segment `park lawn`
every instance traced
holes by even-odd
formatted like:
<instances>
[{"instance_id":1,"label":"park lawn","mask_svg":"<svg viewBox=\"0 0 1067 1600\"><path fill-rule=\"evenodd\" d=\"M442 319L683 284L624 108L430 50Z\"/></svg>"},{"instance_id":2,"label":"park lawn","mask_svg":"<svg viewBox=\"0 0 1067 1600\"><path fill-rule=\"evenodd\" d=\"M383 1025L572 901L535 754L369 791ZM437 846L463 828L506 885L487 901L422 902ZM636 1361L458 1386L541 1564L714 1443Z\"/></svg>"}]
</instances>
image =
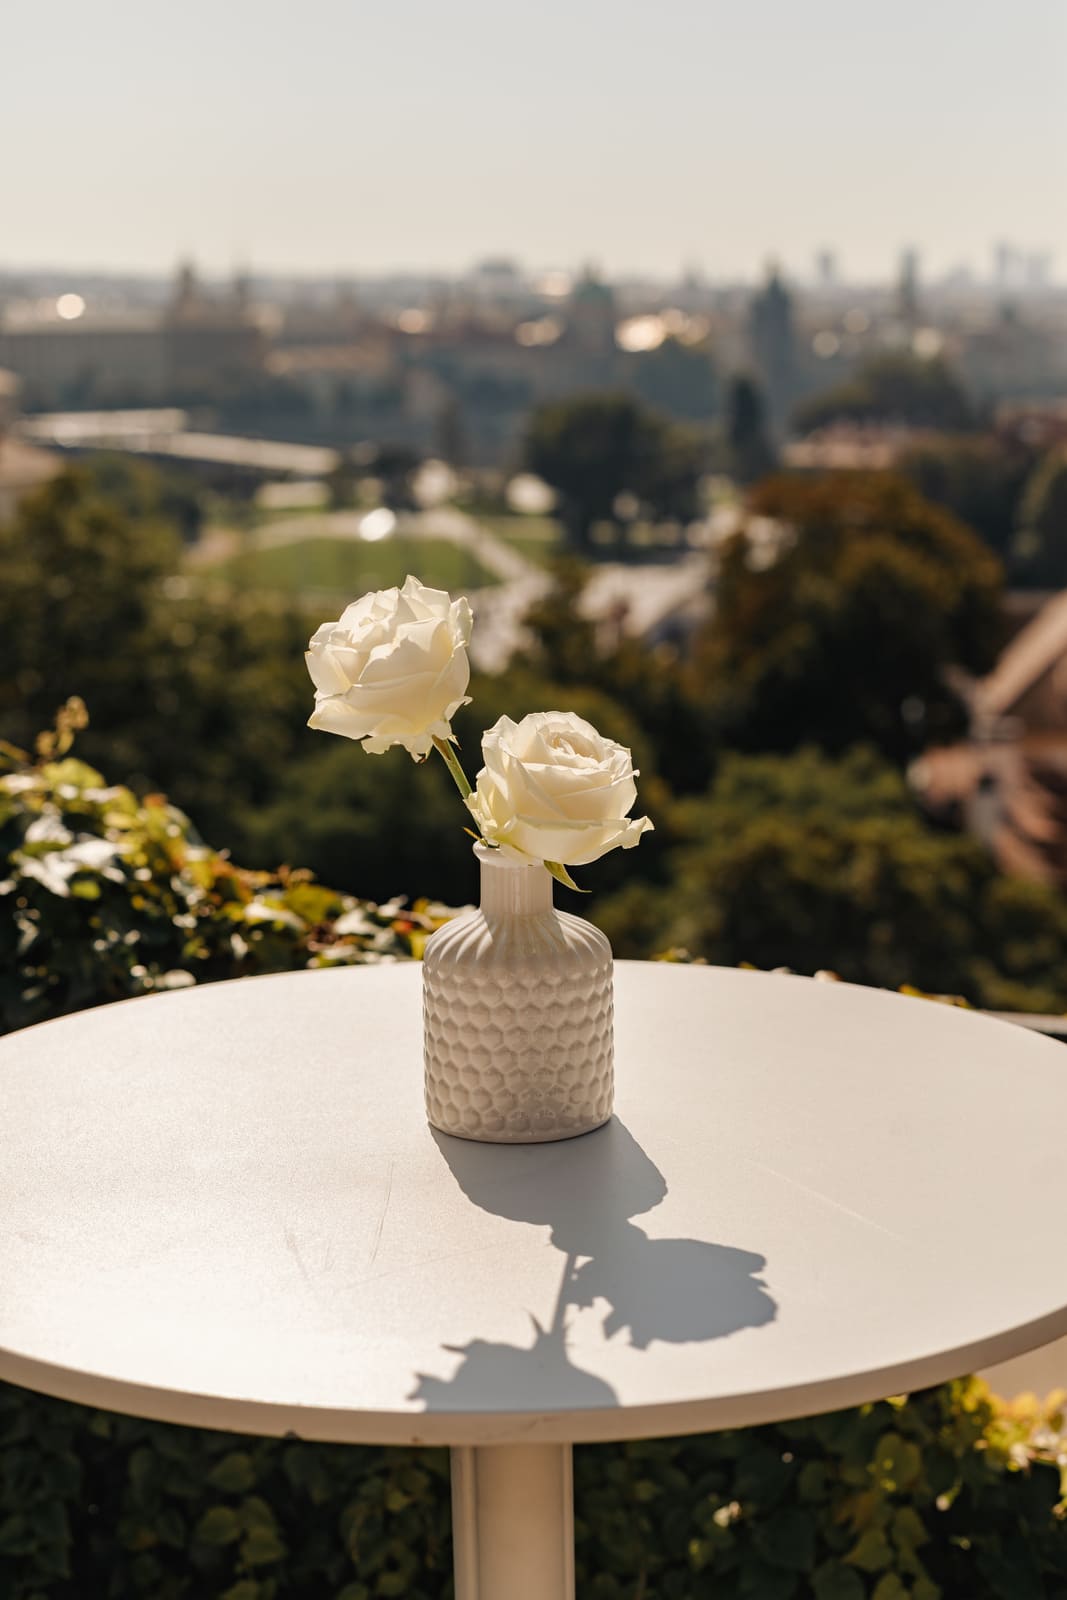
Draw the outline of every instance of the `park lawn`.
<instances>
[{"instance_id":1,"label":"park lawn","mask_svg":"<svg viewBox=\"0 0 1067 1600\"><path fill-rule=\"evenodd\" d=\"M523 515L478 514L474 520L536 565L547 567L562 548L561 526L557 519L549 516Z\"/></svg>"},{"instance_id":2,"label":"park lawn","mask_svg":"<svg viewBox=\"0 0 1067 1600\"><path fill-rule=\"evenodd\" d=\"M409 572L431 587L462 593L497 581L471 554L448 541L397 537L369 544L355 539L315 537L288 544L241 552L210 568L204 575L245 589L279 591L297 595L304 593L332 593L353 598L369 590L402 584Z\"/></svg>"}]
</instances>

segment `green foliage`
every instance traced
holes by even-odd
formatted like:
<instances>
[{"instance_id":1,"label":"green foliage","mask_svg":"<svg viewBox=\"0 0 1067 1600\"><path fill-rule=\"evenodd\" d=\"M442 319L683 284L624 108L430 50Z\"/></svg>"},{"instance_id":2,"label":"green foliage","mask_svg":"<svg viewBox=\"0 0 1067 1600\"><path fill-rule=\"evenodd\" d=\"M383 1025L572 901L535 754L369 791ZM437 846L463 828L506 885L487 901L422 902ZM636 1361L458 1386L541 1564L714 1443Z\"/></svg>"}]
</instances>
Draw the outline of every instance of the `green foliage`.
<instances>
[{"instance_id":1,"label":"green foliage","mask_svg":"<svg viewBox=\"0 0 1067 1600\"><path fill-rule=\"evenodd\" d=\"M770 437L763 394L755 380L740 373L732 379L727 399L725 428L726 466L729 473L741 484L751 484L768 475L776 465L774 449Z\"/></svg>"},{"instance_id":2,"label":"green foliage","mask_svg":"<svg viewBox=\"0 0 1067 1600\"><path fill-rule=\"evenodd\" d=\"M1067 584L1067 451L1053 450L1039 463L1026 485L1019 512L1019 529L1013 552L1013 559L1019 575L1019 580L1037 587L1060 588Z\"/></svg>"},{"instance_id":3,"label":"green foliage","mask_svg":"<svg viewBox=\"0 0 1067 1600\"><path fill-rule=\"evenodd\" d=\"M654 518L687 520L697 513L697 488L703 468L703 453L695 437L647 410L627 395L588 394L542 406L530 420L524 446L526 465L559 492L564 528L575 551L588 551L593 523L616 520L616 500L628 493Z\"/></svg>"},{"instance_id":4,"label":"green foliage","mask_svg":"<svg viewBox=\"0 0 1067 1600\"><path fill-rule=\"evenodd\" d=\"M186 817L157 794L141 801L126 787L106 785L98 772L67 754L76 708L36 762L9 747L0 747L0 1033L94 1004L200 982L313 965L381 960L420 954L422 943L444 913L422 903L404 913L400 901L381 907L321 887L307 871L258 873L241 869L200 842Z\"/></svg>"},{"instance_id":5,"label":"green foliage","mask_svg":"<svg viewBox=\"0 0 1067 1600\"><path fill-rule=\"evenodd\" d=\"M744 1600L1049 1600L1067 1593L1067 1530L1060 1515L1063 1415L1056 1409L1017 1415L993 1405L984 1386L972 1380L816 1418L707 1436L579 1448L575 1460L578 1593L582 1600L689 1600L702 1595ZM185 1429L89 1410L0 1385L0 1594L9 1600L298 1600L311 1596L345 1600L445 1600L452 1593L448 1458L444 1450L318 1445Z\"/></svg>"},{"instance_id":6,"label":"green foliage","mask_svg":"<svg viewBox=\"0 0 1067 1600\"><path fill-rule=\"evenodd\" d=\"M529 682L528 699L540 680L559 687L559 703L570 707L575 696L593 689L606 701L604 731L622 727L610 735L633 749L642 778L642 804L660 810L667 802L666 785L680 792L701 791L706 785L713 766L713 721L705 698L670 646L659 647L650 655L647 645L621 632L609 643L600 642L597 626L580 613L579 600L589 571L572 557L554 562L552 587L531 607L524 621L531 643L509 671L509 686L519 671ZM651 866L647 851L640 862L642 874Z\"/></svg>"},{"instance_id":7,"label":"green foliage","mask_svg":"<svg viewBox=\"0 0 1067 1600\"><path fill-rule=\"evenodd\" d=\"M946 669L956 665L976 673L989 669L996 652L1001 569L989 551L951 515L925 501L904 481L887 475L838 473L816 478L773 478L752 497L753 522L729 543L722 559L715 614L696 653L696 675L716 703L722 742L745 749L787 749L811 740L839 750L859 740L872 740L896 759L961 730L961 709L946 684Z\"/></svg>"},{"instance_id":8,"label":"green foliage","mask_svg":"<svg viewBox=\"0 0 1067 1600\"><path fill-rule=\"evenodd\" d=\"M896 468L926 499L950 511L972 530L1003 559L1008 559L1018 519L1019 501L1033 462L1029 453L1017 446L1009 447L991 436L944 436L917 445L905 453Z\"/></svg>"},{"instance_id":9,"label":"green foliage","mask_svg":"<svg viewBox=\"0 0 1067 1600\"><path fill-rule=\"evenodd\" d=\"M977 842L933 829L920 815L901 775L870 750L858 749L835 761L809 748L790 757L726 755L706 797L678 804L665 822L673 847L664 864L667 889L631 883L596 914L620 956L677 948L724 966L747 962L768 969L784 966L806 974L826 968L853 982L961 994L973 1003L993 1008L1057 1012L1067 1008L1067 901L1048 886L1002 877Z\"/></svg>"},{"instance_id":10,"label":"green foliage","mask_svg":"<svg viewBox=\"0 0 1067 1600\"><path fill-rule=\"evenodd\" d=\"M839 420L891 422L947 430L964 430L974 425L972 406L954 371L941 357L923 358L905 351L889 351L873 355L862 363L853 377L838 386L806 400L795 411L796 428L804 432Z\"/></svg>"},{"instance_id":11,"label":"green foliage","mask_svg":"<svg viewBox=\"0 0 1067 1600\"><path fill-rule=\"evenodd\" d=\"M159 784L181 804L195 805L198 820L218 837L226 837L228 819L269 792L278 770L306 738L309 692L303 657L309 631L307 620L285 605L271 607L246 594L229 591L220 605L185 593L186 584L175 576L179 547L171 531L149 518L134 518L115 509L90 476L71 472L25 501L12 523L0 529L0 735L27 746L69 696L79 693L92 710L92 725L78 745L86 759L142 789Z\"/></svg>"},{"instance_id":12,"label":"green foliage","mask_svg":"<svg viewBox=\"0 0 1067 1600\"><path fill-rule=\"evenodd\" d=\"M280 841L289 856L328 881L357 886L373 900L398 893L416 895L428 884L436 897L463 904L477 895L477 871L464 825L469 821L443 763L436 756L417 766L401 748L370 758L349 741L313 735L314 747L301 761L279 775L272 801L246 814L229 835L244 860L263 866L275 859ZM634 749L639 768L647 757L648 782L641 780L642 808L660 809L667 799L653 777L654 761L641 728L618 701L592 683L556 684L544 675L515 668L504 678L475 678L470 688L473 703L459 712L454 720L461 759L470 778L481 767L480 734L505 713L517 720L529 712L562 706L587 718L603 732ZM619 861L608 858L583 873L583 887L603 891L614 887L626 870Z\"/></svg>"},{"instance_id":13,"label":"green foliage","mask_svg":"<svg viewBox=\"0 0 1067 1600\"><path fill-rule=\"evenodd\" d=\"M175 467L152 465L128 455L102 453L94 455L83 471L97 493L124 516L138 520L150 519L168 524L186 544L194 542L199 535L204 516L205 496L202 487L192 472Z\"/></svg>"},{"instance_id":14,"label":"green foliage","mask_svg":"<svg viewBox=\"0 0 1067 1600\"><path fill-rule=\"evenodd\" d=\"M90 1411L0 1384L0 1592L6 1600L278 1600L296 1596L369 1597L396 1595L432 1600L446 1592L450 1563L447 1452L311 1445L186 1429Z\"/></svg>"},{"instance_id":15,"label":"green foliage","mask_svg":"<svg viewBox=\"0 0 1067 1600\"><path fill-rule=\"evenodd\" d=\"M105 725L129 713L129 672L116 647L141 655L153 645L153 595L178 560L178 542L172 529L149 518L135 524L99 491L88 474L71 473L60 476L25 501L12 523L0 527L0 726L8 737L28 741L71 694L82 693Z\"/></svg>"}]
</instances>

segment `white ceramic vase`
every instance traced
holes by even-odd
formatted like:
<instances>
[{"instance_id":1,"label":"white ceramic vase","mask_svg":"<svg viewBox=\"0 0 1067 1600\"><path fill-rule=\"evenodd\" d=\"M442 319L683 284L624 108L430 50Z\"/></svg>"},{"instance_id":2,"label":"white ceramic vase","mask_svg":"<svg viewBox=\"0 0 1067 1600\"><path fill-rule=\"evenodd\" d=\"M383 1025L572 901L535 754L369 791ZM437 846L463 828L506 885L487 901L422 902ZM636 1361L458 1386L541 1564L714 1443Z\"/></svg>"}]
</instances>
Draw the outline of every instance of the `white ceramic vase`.
<instances>
[{"instance_id":1,"label":"white ceramic vase","mask_svg":"<svg viewBox=\"0 0 1067 1600\"><path fill-rule=\"evenodd\" d=\"M423 962L425 1086L428 1121L438 1130L467 1139L499 1143L532 1143L576 1137L601 1125L611 1116L613 1100L613 960L608 939L588 921L553 908L551 876L541 863L522 865L481 844L474 846L481 870L481 906L443 926L426 943Z\"/></svg>"}]
</instances>

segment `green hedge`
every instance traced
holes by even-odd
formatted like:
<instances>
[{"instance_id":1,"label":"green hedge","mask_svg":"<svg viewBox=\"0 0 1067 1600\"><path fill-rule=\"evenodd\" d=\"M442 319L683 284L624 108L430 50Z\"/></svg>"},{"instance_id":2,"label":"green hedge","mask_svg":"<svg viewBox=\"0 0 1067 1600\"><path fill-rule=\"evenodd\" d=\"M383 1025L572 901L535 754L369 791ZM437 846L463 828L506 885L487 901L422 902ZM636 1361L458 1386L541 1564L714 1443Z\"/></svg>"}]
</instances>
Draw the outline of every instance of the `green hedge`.
<instances>
[{"instance_id":1,"label":"green hedge","mask_svg":"<svg viewBox=\"0 0 1067 1600\"><path fill-rule=\"evenodd\" d=\"M581 1448L576 1453L577 1550L580 1600L982 1600L1067 1600L1063 1417L1057 1409L1009 1411L972 1380L803 1422L684 1439ZM451 1594L447 1452L326 1446L188 1430L99 1413L0 1384L0 1600L370 1600L394 1595L427 1600ZM34 757L0 746L0 1031L103 1001L181 984L312 964L410 958L449 910L424 904L376 906L331 892L299 872L246 873L198 841L186 818L158 796L141 801L68 755L82 711L73 703Z\"/></svg>"},{"instance_id":2,"label":"green hedge","mask_svg":"<svg viewBox=\"0 0 1067 1600\"><path fill-rule=\"evenodd\" d=\"M107 785L100 773L69 755L72 739L86 714L76 700L61 713L56 731L42 736L36 758L0 741L0 1033L92 1005L190 984L315 965L374 962L419 956L427 935L453 912L447 907L399 901L380 906L335 892L313 881L309 873L285 868L273 873L243 870L201 842L187 817L158 794L139 799L127 788Z\"/></svg>"},{"instance_id":3,"label":"green hedge","mask_svg":"<svg viewBox=\"0 0 1067 1600\"><path fill-rule=\"evenodd\" d=\"M1062 1418L1008 1417L990 1404L984 1386L972 1380L815 1419L686 1439L585 1447L576 1450L577 1556L580 1600L803 1600L1055 1600L1067 1594L1067 1531L1060 1517ZM0 1597L9 1600L362 1600L390 1596L434 1600L451 1594L447 1451L324 1446L206 1432L120 1418L0 1386Z\"/></svg>"}]
</instances>

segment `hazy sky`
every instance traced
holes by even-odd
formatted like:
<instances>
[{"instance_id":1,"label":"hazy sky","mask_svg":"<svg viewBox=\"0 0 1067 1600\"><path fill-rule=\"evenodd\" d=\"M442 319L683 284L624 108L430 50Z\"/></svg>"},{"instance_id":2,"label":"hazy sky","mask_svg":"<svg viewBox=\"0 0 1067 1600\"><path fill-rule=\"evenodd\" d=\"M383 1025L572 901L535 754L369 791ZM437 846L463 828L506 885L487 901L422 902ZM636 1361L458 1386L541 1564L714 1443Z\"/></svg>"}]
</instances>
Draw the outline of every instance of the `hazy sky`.
<instances>
[{"instance_id":1,"label":"hazy sky","mask_svg":"<svg viewBox=\"0 0 1067 1600\"><path fill-rule=\"evenodd\" d=\"M0 106L0 266L36 264L168 268L186 252L216 271L239 261L263 268L327 271L462 267L488 253L510 253L537 267L596 259L606 270L669 273L692 261L714 276L753 272L770 253L804 271L818 246L833 245L850 276L886 276L901 246L915 241L932 271L966 258L984 270L995 238L1056 251L1058 277L1067 277L1067 0L535 0L104 0L22 0L5 8Z\"/></svg>"}]
</instances>

